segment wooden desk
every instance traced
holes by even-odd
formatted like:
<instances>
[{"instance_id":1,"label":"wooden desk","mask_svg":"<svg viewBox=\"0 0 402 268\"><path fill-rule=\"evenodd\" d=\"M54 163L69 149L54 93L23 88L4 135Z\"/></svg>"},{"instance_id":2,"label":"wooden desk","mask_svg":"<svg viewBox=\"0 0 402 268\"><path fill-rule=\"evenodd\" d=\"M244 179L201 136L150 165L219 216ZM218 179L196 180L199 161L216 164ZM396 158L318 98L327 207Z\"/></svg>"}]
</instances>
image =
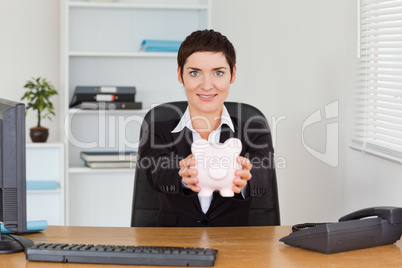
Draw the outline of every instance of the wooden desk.
<instances>
[{"instance_id":1,"label":"wooden desk","mask_svg":"<svg viewBox=\"0 0 402 268\"><path fill-rule=\"evenodd\" d=\"M226 267L230 268L237 267L245 268L254 267L373 267L402 267L401 241L391 245L377 247L327 255L303 249L287 246L278 240L290 232L290 226L270 227L208 228L114 228L92 227L62 227L50 226L44 232L24 235L36 242L60 242L67 243L133 245L201 247L210 248L215 248L219 250L217 259L214 267ZM62 267L117 267L115 266L105 265L66 264L35 262L26 262L24 253L0 255L0 267L9 267L16 268L20 267L33 268ZM116 266L119 267L128 267L130 266Z\"/></svg>"}]
</instances>

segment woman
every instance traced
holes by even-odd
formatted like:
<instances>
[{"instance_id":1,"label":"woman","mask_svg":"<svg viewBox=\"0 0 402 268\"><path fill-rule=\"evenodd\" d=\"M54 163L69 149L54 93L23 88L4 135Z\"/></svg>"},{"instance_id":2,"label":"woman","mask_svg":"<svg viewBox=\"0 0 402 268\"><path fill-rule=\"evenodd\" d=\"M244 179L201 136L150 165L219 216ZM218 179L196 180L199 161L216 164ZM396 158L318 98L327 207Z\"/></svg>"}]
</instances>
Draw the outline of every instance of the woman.
<instances>
[{"instance_id":1,"label":"woman","mask_svg":"<svg viewBox=\"0 0 402 268\"><path fill-rule=\"evenodd\" d=\"M178 52L178 80L184 87L188 103L187 109L180 120L160 121L155 123L145 134L139 149L140 159L148 159L146 166L142 160L140 165L152 188L159 192L160 208L158 224L162 226L248 226L248 214L252 197L261 195L268 192L273 174L273 168L269 165L264 165L264 159L272 158L273 151L270 133L260 124L247 122L243 122L237 118L231 117L224 105L229 92L229 87L236 79L236 57L234 48L229 40L218 32L211 30L195 31L185 39ZM237 137L242 141L243 149L237 160L243 168L236 171L233 177L233 187L234 197L222 197L216 192L210 197L198 197L197 193L201 190L198 184L197 170L193 168L197 163L191 154L191 143L198 139L205 139L212 143L223 142L230 137ZM258 164L253 167L252 162Z\"/></svg>"}]
</instances>

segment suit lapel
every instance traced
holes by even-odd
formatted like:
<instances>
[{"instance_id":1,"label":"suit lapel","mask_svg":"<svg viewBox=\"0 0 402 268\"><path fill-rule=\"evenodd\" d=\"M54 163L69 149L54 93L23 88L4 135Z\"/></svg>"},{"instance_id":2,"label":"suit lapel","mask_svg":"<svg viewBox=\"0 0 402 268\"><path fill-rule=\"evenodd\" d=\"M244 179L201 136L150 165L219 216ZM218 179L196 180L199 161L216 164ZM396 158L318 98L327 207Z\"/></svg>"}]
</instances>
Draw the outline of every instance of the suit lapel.
<instances>
[{"instance_id":1,"label":"suit lapel","mask_svg":"<svg viewBox=\"0 0 402 268\"><path fill-rule=\"evenodd\" d=\"M191 145L193 142L193 136L191 130L190 130L186 127L180 132L176 133L172 133L172 137L174 142L175 142L175 146L177 151L177 155L181 158L184 158L191 154ZM194 203L201 213L202 213L202 209L199 200L198 195L196 195L192 197L189 197Z\"/></svg>"},{"instance_id":2,"label":"suit lapel","mask_svg":"<svg viewBox=\"0 0 402 268\"><path fill-rule=\"evenodd\" d=\"M191 145L193 141L192 134L192 133L186 126L181 132L175 133L171 133L172 135L173 141L175 144L175 148L176 146L178 156L184 158L191 154Z\"/></svg>"},{"instance_id":3,"label":"suit lapel","mask_svg":"<svg viewBox=\"0 0 402 268\"><path fill-rule=\"evenodd\" d=\"M186 127L184 127L182 131L177 133L171 133L173 141L175 144L176 149L177 147L177 152L180 157L186 157L191 154L191 145L193 142L193 138L191 130L190 130ZM221 131L220 138L219 142L222 143L226 141L228 139L232 137L237 137L239 133L237 133L238 131L237 122L232 117L232 123L233 121L235 131L237 135L232 131L228 125L224 124L222 126Z\"/></svg>"},{"instance_id":4,"label":"suit lapel","mask_svg":"<svg viewBox=\"0 0 402 268\"><path fill-rule=\"evenodd\" d=\"M229 126L225 124L223 124L221 129L220 140L220 141L218 142L223 143L228 139L232 137L235 137L235 133L231 130ZM234 122L235 132L236 130L236 125Z\"/></svg>"}]
</instances>

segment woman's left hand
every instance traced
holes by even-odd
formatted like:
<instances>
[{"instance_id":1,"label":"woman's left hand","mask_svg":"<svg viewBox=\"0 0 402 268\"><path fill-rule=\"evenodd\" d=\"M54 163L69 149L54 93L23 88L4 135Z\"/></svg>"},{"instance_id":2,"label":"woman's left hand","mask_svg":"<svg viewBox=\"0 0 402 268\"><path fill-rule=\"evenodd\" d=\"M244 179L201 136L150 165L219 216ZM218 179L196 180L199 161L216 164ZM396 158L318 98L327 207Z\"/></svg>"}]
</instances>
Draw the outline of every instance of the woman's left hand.
<instances>
[{"instance_id":1,"label":"woman's left hand","mask_svg":"<svg viewBox=\"0 0 402 268\"><path fill-rule=\"evenodd\" d=\"M233 180L234 185L232 189L234 193L240 193L242 188L247 185L247 181L251 179L252 176L250 172L252 168L252 165L249 159L241 156L237 157L237 162L242 166L242 170L236 170L235 175L236 176L238 176Z\"/></svg>"}]
</instances>

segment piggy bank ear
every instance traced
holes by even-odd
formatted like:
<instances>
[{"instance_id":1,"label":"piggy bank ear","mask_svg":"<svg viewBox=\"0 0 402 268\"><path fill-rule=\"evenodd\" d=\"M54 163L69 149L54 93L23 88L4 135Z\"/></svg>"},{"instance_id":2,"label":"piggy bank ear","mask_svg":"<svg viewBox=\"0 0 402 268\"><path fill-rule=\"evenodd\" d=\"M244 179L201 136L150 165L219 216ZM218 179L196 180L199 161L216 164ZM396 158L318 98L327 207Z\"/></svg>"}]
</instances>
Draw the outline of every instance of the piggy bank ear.
<instances>
[{"instance_id":1,"label":"piggy bank ear","mask_svg":"<svg viewBox=\"0 0 402 268\"><path fill-rule=\"evenodd\" d=\"M240 153L242 149L242 145L241 141L237 138L230 138L225 141L224 146L227 148L229 148L235 152L239 154L241 154Z\"/></svg>"},{"instance_id":2,"label":"piggy bank ear","mask_svg":"<svg viewBox=\"0 0 402 268\"><path fill-rule=\"evenodd\" d=\"M207 140L203 139L199 139L192 143L191 150L193 154L196 153L203 151L209 147L209 142Z\"/></svg>"}]
</instances>

